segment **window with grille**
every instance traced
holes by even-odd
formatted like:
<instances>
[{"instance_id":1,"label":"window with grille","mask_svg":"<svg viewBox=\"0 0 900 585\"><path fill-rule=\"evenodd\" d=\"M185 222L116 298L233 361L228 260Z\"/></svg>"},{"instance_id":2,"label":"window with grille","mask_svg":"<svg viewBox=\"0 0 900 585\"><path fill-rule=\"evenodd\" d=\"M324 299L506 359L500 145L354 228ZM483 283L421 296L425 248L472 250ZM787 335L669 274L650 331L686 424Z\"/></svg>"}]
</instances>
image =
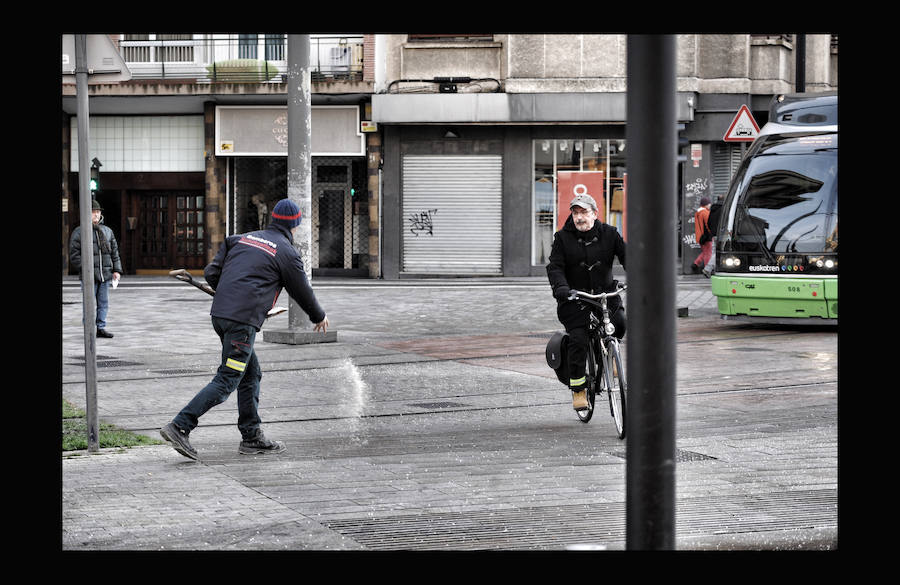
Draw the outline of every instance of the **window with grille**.
<instances>
[{"instance_id":1,"label":"window with grille","mask_svg":"<svg viewBox=\"0 0 900 585\"><path fill-rule=\"evenodd\" d=\"M139 63L148 63L161 62L165 63L180 62L194 62L194 43L192 34L143 34L124 34L121 45L123 58L126 62Z\"/></svg>"},{"instance_id":2,"label":"window with grille","mask_svg":"<svg viewBox=\"0 0 900 585\"><path fill-rule=\"evenodd\" d=\"M459 42L482 41L493 41L493 34L426 34L418 33L416 34L407 34L408 41L429 42Z\"/></svg>"}]
</instances>

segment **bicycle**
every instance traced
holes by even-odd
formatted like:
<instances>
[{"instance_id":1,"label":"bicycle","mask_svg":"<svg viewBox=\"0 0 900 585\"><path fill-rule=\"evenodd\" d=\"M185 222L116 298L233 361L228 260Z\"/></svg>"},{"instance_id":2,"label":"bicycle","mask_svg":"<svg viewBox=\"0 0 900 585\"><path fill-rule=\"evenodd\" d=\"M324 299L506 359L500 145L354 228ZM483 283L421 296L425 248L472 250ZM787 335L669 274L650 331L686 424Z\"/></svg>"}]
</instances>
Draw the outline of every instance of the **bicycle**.
<instances>
[{"instance_id":1,"label":"bicycle","mask_svg":"<svg viewBox=\"0 0 900 585\"><path fill-rule=\"evenodd\" d=\"M580 421L586 423L592 418L597 394L607 393L610 411L615 423L618 439L624 439L626 432L626 400L627 390L624 365L619 339L614 336L615 328L611 322L607 305L607 299L620 295L628 286L621 286L614 292L595 294L572 290L568 299L593 305L601 309L602 320L592 311L590 312L589 337L587 356L587 393L589 408L585 410L575 411ZM598 365L602 366L602 376L597 373Z\"/></svg>"}]
</instances>

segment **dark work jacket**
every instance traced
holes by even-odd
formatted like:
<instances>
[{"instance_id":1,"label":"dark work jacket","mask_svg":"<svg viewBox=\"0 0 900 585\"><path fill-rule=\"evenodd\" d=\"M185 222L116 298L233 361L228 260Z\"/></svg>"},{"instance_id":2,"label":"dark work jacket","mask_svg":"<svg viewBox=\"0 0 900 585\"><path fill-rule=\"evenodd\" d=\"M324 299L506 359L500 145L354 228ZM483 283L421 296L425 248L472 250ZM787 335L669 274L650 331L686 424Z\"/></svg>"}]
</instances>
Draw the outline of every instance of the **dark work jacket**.
<instances>
[{"instance_id":1,"label":"dark work jacket","mask_svg":"<svg viewBox=\"0 0 900 585\"><path fill-rule=\"evenodd\" d=\"M565 323L580 312L579 303L564 300L570 289L574 289L592 294L614 291L616 286L613 276L612 269L614 258L618 258L621 265L625 268L625 242L616 228L596 220L594 226L588 232L578 232L570 215L562 229L555 233L548 264L546 268L550 285L554 295L558 301L558 317ZM609 307L612 313L621 305L621 301L617 296L609 300Z\"/></svg>"},{"instance_id":2,"label":"dark work jacket","mask_svg":"<svg viewBox=\"0 0 900 585\"><path fill-rule=\"evenodd\" d=\"M309 316L312 323L320 323L326 316L318 302L304 270L300 254L294 249L290 230L273 222L266 229L227 237L213 260L204 270L205 281L216 290L210 315L248 324L260 329L268 312L274 306L283 287L288 293Z\"/></svg>"}]
</instances>

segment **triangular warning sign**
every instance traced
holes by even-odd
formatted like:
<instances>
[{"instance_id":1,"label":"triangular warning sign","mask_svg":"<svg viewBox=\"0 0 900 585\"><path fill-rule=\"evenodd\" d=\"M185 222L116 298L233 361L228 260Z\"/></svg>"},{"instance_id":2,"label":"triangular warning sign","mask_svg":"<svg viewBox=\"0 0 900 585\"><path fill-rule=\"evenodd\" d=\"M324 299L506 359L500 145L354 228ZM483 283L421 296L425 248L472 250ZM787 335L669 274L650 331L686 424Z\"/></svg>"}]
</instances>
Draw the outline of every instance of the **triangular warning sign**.
<instances>
[{"instance_id":1,"label":"triangular warning sign","mask_svg":"<svg viewBox=\"0 0 900 585\"><path fill-rule=\"evenodd\" d=\"M729 126L729 127L722 140L728 142L751 142L757 138L759 134L759 127L748 107L743 104Z\"/></svg>"}]
</instances>

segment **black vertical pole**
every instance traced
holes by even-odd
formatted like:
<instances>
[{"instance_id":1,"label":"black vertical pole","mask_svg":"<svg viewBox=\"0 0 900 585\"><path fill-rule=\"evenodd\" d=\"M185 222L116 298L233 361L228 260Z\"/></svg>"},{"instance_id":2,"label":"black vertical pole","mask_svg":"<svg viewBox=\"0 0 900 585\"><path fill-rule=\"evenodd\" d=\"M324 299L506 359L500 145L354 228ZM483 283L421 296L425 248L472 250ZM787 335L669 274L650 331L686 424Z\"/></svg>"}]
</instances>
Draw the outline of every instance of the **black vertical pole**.
<instances>
[{"instance_id":1,"label":"black vertical pole","mask_svg":"<svg viewBox=\"0 0 900 585\"><path fill-rule=\"evenodd\" d=\"M670 550L675 548L675 472L676 282L676 161L677 157L675 39L673 35L629 35L627 41L627 110L626 131L629 181L627 230L628 236L628 347L626 372L628 381L626 469L626 545L629 550Z\"/></svg>"},{"instance_id":2,"label":"black vertical pole","mask_svg":"<svg viewBox=\"0 0 900 585\"><path fill-rule=\"evenodd\" d=\"M796 77L795 82L796 92L801 93L806 91L806 34L796 34Z\"/></svg>"}]
</instances>

